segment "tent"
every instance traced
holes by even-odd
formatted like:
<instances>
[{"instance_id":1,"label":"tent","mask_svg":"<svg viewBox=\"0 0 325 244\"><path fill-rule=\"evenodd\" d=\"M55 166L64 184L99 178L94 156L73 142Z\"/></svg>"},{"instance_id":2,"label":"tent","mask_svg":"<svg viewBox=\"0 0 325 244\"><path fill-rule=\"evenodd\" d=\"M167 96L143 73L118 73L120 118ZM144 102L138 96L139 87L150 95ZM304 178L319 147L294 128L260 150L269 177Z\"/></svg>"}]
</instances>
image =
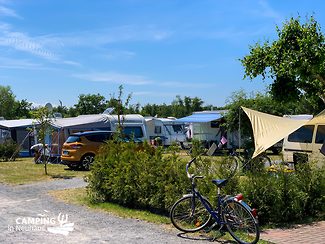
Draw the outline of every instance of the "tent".
<instances>
[{"instance_id":1,"label":"tent","mask_svg":"<svg viewBox=\"0 0 325 244\"><path fill-rule=\"evenodd\" d=\"M19 144L21 148L20 153L21 156L30 156L30 150L29 150L32 145L36 143L37 139L30 129L32 129L36 124L37 126L37 121L32 119L21 119L17 120L0 120L0 143L1 143L7 139L8 137L12 138L15 142Z\"/></svg>"}]
</instances>

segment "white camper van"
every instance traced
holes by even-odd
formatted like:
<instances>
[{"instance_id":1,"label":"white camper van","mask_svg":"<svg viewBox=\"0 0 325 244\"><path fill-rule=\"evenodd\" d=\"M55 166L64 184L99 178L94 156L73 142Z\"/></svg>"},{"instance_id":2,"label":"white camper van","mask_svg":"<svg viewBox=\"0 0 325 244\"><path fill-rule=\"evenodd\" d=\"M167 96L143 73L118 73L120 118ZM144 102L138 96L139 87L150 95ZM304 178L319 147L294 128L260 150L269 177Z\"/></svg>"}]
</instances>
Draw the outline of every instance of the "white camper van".
<instances>
[{"instance_id":1,"label":"white camper van","mask_svg":"<svg viewBox=\"0 0 325 244\"><path fill-rule=\"evenodd\" d=\"M177 119L173 118L161 118L151 117L147 117L145 118L146 122L147 130L150 141L158 137L162 140L162 145L166 146L170 146L174 143L178 143L178 142L182 143L186 141L186 132L184 127L184 123L174 121Z\"/></svg>"},{"instance_id":2,"label":"white camper van","mask_svg":"<svg viewBox=\"0 0 325 244\"><path fill-rule=\"evenodd\" d=\"M318 119L314 119L309 122L308 123L284 138L283 145L283 153L284 161L289 162L295 162L295 154L300 153L307 155L309 160L325 161L325 156L320 153L320 149L325 141L325 120L321 117ZM305 119L309 120L313 117L310 115L303 115L298 116L290 116L291 118L298 119Z\"/></svg>"}]
</instances>

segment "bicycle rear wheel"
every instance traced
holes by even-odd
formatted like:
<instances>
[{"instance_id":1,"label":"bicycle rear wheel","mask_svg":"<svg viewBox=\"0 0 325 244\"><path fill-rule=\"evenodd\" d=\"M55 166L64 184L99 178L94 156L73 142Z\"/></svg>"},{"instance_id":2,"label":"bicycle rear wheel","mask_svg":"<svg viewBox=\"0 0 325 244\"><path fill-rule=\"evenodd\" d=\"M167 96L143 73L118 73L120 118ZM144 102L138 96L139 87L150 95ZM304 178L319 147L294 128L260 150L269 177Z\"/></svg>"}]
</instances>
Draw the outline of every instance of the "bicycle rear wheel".
<instances>
[{"instance_id":1,"label":"bicycle rear wheel","mask_svg":"<svg viewBox=\"0 0 325 244\"><path fill-rule=\"evenodd\" d=\"M170 216L172 224L178 229L185 232L195 232L200 230L207 226L211 218L210 214L205 207L198 197L191 195L187 195L176 202L172 207L170 212ZM205 203L211 208L211 204L205 199Z\"/></svg>"},{"instance_id":2,"label":"bicycle rear wheel","mask_svg":"<svg viewBox=\"0 0 325 244\"><path fill-rule=\"evenodd\" d=\"M251 212L244 206L240 202L234 201L227 201L223 209L223 218L226 224L228 230L231 236L238 242L244 244L254 244L258 242L260 234L259 229L257 222Z\"/></svg>"}]
</instances>

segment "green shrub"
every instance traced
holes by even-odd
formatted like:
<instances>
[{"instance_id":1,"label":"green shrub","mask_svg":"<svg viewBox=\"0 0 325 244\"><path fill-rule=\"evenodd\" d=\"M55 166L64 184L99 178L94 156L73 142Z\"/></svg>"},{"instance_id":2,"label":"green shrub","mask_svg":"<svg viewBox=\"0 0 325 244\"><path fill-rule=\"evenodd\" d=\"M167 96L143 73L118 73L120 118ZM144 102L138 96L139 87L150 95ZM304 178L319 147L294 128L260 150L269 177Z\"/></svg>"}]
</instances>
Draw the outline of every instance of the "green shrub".
<instances>
[{"instance_id":1,"label":"green shrub","mask_svg":"<svg viewBox=\"0 0 325 244\"><path fill-rule=\"evenodd\" d=\"M13 161L14 160L16 159L16 155L14 155L14 154L18 148L18 146L14 141L10 140L6 140L5 142L0 144L0 160L3 161L10 161L8 160L12 157Z\"/></svg>"},{"instance_id":2,"label":"green shrub","mask_svg":"<svg viewBox=\"0 0 325 244\"><path fill-rule=\"evenodd\" d=\"M140 147L134 143L115 143L111 141L101 148L101 152L96 158L96 162L93 167L89 179L89 187L88 191L89 195L93 201L109 201L133 208L144 208L163 212L169 209L176 199L181 196L186 188L188 181L184 172L185 166L185 162L181 161L175 154L168 154L168 156L163 156L163 150L161 146L154 150L150 145L145 143Z\"/></svg>"},{"instance_id":3,"label":"green shrub","mask_svg":"<svg viewBox=\"0 0 325 244\"><path fill-rule=\"evenodd\" d=\"M109 141L101 150L96 159L91 171L89 178L88 195L92 201L108 201L132 208L145 209L160 213L167 214L170 208L182 195L187 193L191 186L185 172L186 160L179 157L175 150L171 148L165 153L163 147L153 148L149 144L138 145L132 142L128 143ZM325 181L324 176L325 168L320 169L311 164L302 164L297 166L296 172L288 172L283 169L273 172L268 172L262 169L255 171L245 171L231 178L227 186L221 191L226 194L231 195L242 192L245 200L250 206L258 209L260 223L286 223L298 220L311 216L318 216L325 213ZM215 178L219 179L228 178L231 174L231 169L233 162L231 157L214 157L198 156L197 160L190 169L190 173L203 176L206 178L197 180L197 186L201 193L209 198L212 203L216 204L216 187L210 181Z\"/></svg>"},{"instance_id":4,"label":"green shrub","mask_svg":"<svg viewBox=\"0 0 325 244\"><path fill-rule=\"evenodd\" d=\"M240 185L243 193L249 200L249 204L254 207L258 208L259 217L261 223L273 222L274 223L286 223L301 220L306 217L314 217L324 212L325 189L324 178L324 168L320 169L310 164L302 164L297 167L295 172L288 173L283 169L275 173L270 173L265 171L250 173L248 172L241 182Z\"/></svg>"}]
</instances>

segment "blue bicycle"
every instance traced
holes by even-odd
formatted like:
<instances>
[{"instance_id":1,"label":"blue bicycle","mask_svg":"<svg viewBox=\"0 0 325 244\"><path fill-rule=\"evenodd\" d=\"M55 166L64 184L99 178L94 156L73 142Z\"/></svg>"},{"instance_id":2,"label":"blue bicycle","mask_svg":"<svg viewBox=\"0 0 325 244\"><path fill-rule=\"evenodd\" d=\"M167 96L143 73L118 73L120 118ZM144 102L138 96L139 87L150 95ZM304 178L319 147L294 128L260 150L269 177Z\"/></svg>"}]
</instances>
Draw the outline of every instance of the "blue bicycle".
<instances>
[{"instance_id":1,"label":"blue bicycle","mask_svg":"<svg viewBox=\"0 0 325 244\"><path fill-rule=\"evenodd\" d=\"M186 164L186 172L188 177L191 181L191 194L184 195L182 198L175 202L171 209L170 214L171 221L176 228L184 232L195 232L207 228L206 232L211 231L214 227L218 225L220 226L219 230L226 226L229 233L238 243L253 244L258 242L260 234L259 227L257 219L256 210L251 208L242 200L243 198L242 194L235 196L221 196L221 188L227 184L228 179L211 180L217 187L217 207L213 208L207 198L201 195L196 187L196 179L204 178L201 176L197 176L188 172L191 165L197 158L194 158ZM214 223L210 222L213 218Z\"/></svg>"}]
</instances>

